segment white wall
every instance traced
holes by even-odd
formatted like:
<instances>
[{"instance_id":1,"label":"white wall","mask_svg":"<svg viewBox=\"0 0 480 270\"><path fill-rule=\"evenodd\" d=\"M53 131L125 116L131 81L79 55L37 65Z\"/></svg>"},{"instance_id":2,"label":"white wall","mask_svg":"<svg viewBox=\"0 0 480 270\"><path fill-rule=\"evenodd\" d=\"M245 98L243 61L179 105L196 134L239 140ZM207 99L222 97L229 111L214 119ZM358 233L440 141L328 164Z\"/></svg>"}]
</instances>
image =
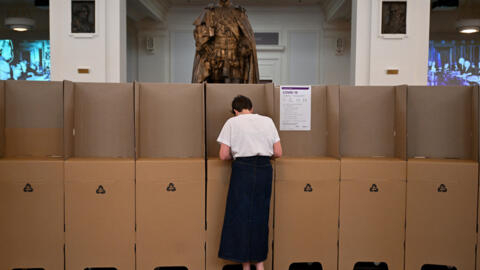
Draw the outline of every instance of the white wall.
<instances>
[{"instance_id":1,"label":"white wall","mask_svg":"<svg viewBox=\"0 0 480 270\"><path fill-rule=\"evenodd\" d=\"M380 36L381 1L377 0L353 0L352 15L352 32L351 79L353 84L358 85L396 85L400 84L423 85L427 84L428 49L429 41L429 32L430 0L407 0L407 36L397 39L391 39ZM399 69L399 75L386 75L386 69Z\"/></svg>"},{"instance_id":2,"label":"white wall","mask_svg":"<svg viewBox=\"0 0 480 270\"><path fill-rule=\"evenodd\" d=\"M169 37L168 32L164 29L160 28L158 29L152 29L139 31L138 36L138 80L142 82L170 82L170 54ZM154 50L150 52L146 50L146 38L153 38L154 42Z\"/></svg>"},{"instance_id":3,"label":"white wall","mask_svg":"<svg viewBox=\"0 0 480 270\"><path fill-rule=\"evenodd\" d=\"M323 71L323 84L328 85L350 85L350 72L351 50L350 31L340 31L336 30L334 31L326 30L324 36L321 53L322 51L321 71ZM336 51L337 45L337 39L343 39L344 45L344 51L337 55Z\"/></svg>"},{"instance_id":4,"label":"white wall","mask_svg":"<svg viewBox=\"0 0 480 270\"><path fill-rule=\"evenodd\" d=\"M280 47L267 47L257 46L261 79L272 79L278 84L315 84L334 83L349 84L350 59L348 50L344 55L339 56L335 55L336 38L343 37L349 42L349 29L342 26L336 29L335 25L330 25L328 31L324 30L324 19L321 8L316 6L308 7L274 7L264 8L256 6L245 7L254 31L259 32L280 32ZM147 24L143 27L139 25L139 81L176 82L191 82L191 77L195 48L193 36L193 21L203 12L203 7L190 7L186 8L172 8L168 15L168 26ZM147 36L154 37L156 46L154 53L146 53L144 42Z\"/></svg>"},{"instance_id":5,"label":"white wall","mask_svg":"<svg viewBox=\"0 0 480 270\"><path fill-rule=\"evenodd\" d=\"M50 31L52 80L68 80L90 82L126 82L126 0L108 0L96 1L96 33L90 36L86 35L82 37L70 35L71 15L71 1L59 0L50 0ZM90 74L79 74L77 70L80 67L90 68Z\"/></svg>"}]
</instances>

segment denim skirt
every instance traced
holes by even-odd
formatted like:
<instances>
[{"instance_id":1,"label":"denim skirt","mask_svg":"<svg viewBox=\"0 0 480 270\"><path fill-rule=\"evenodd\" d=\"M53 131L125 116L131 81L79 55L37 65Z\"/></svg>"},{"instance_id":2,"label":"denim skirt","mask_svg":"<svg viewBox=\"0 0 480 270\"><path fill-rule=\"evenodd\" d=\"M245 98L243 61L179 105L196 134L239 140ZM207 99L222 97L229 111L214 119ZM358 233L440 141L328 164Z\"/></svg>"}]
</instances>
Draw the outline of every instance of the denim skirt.
<instances>
[{"instance_id":1,"label":"denim skirt","mask_svg":"<svg viewBox=\"0 0 480 270\"><path fill-rule=\"evenodd\" d=\"M269 220L269 215L272 187L272 167L270 161L270 157L262 156L255 156L253 157L240 157L233 161L225 214L220 246L219 253L220 258L241 263L246 262L261 262L266 260L268 252Z\"/></svg>"}]
</instances>

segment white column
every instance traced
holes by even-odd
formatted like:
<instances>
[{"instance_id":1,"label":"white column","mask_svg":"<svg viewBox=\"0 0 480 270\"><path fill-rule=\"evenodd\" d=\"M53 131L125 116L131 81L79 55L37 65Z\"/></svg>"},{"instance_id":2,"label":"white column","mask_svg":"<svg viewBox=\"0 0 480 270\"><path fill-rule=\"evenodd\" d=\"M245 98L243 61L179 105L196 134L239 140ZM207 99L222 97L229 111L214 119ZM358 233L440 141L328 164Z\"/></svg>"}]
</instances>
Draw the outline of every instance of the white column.
<instances>
[{"instance_id":1,"label":"white column","mask_svg":"<svg viewBox=\"0 0 480 270\"><path fill-rule=\"evenodd\" d=\"M82 82L126 82L126 0L99 0L95 1L96 7L96 25L94 34L71 34L71 0L50 0L50 31L51 53L51 76L52 80L70 80ZM80 74L78 71L79 68L89 69L89 74Z\"/></svg>"},{"instance_id":2,"label":"white column","mask_svg":"<svg viewBox=\"0 0 480 270\"><path fill-rule=\"evenodd\" d=\"M352 35L351 72L351 83L355 85L397 85L401 84L420 85L427 85L427 80L429 33L430 7L430 0L407 0L407 34L400 38L389 38L381 35L381 0L352 0ZM387 75L387 69L398 69L399 75Z\"/></svg>"}]
</instances>

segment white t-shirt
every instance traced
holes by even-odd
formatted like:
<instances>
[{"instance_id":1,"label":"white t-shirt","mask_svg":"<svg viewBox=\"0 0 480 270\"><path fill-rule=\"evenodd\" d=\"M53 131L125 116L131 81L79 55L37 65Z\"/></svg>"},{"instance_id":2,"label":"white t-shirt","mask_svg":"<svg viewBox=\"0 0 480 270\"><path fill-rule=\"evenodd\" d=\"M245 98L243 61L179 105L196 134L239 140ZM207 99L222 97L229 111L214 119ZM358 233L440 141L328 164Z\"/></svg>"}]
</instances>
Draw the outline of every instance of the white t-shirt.
<instances>
[{"instance_id":1,"label":"white t-shirt","mask_svg":"<svg viewBox=\"0 0 480 270\"><path fill-rule=\"evenodd\" d=\"M218 143L223 143L231 148L232 155L234 159L238 157L263 156L273 156L273 144L281 140L280 139L277 130L272 120L268 117L255 114L241 114L227 120L222 129L217 139Z\"/></svg>"}]
</instances>

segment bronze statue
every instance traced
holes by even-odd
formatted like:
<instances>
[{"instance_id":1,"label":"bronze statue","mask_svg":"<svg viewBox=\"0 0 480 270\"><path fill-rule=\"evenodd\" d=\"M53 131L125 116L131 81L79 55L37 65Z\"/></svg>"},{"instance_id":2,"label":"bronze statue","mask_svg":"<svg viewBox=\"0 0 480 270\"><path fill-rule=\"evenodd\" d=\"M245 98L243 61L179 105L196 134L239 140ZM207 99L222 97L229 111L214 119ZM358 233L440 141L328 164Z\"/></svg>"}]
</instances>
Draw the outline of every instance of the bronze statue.
<instances>
[{"instance_id":1,"label":"bronze statue","mask_svg":"<svg viewBox=\"0 0 480 270\"><path fill-rule=\"evenodd\" d=\"M210 4L194 23L195 27L194 34L196 45L196 52L193 69L192 82L195 83L210 82L215 83L258 83L259 77L258 66L254 33L246 15L245 9L239 6L235 6L231 4L230 0L219 0L217 4Z\"/></svg>"}]
</instances>

